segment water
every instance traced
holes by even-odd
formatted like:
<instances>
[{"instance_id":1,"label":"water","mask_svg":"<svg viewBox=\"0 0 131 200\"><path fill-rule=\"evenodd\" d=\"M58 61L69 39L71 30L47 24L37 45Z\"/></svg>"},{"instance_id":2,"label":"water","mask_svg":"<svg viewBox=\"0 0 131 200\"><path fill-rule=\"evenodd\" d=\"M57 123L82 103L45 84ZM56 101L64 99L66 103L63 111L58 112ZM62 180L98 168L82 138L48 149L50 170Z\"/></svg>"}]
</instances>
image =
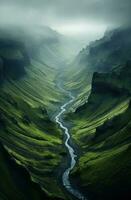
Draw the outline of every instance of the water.
<instances>
[{"instance_id":1,"label":"water","mask_svg":"<svg viewBox=\"0 0 131 200\"><path fill-rule=\"evenodd\" d=\"M73 102L75 98L69 91L68 95L69 93L70 100L66 103L60 107L60 112L56 115L55 120L58 125L59 123L59 125L63 130L66 137L65 142L66 143L64 143L69 153L70 157L70 162L69 166L64 172L62 176L62 181L64 186L67 190L69 192L78 199L83 200L87 200L78 190L73 188L70 181L70 178L69 178L71 170L75 167L76 163L76 161L77 155L76 155L74 150L72 146L69 143L69 142L71 138L68 128L64 125L63 126L62 120L60 120L62 116L66 111L66 107L72 103L73 103Z\"/></svg>"}]
</instances>

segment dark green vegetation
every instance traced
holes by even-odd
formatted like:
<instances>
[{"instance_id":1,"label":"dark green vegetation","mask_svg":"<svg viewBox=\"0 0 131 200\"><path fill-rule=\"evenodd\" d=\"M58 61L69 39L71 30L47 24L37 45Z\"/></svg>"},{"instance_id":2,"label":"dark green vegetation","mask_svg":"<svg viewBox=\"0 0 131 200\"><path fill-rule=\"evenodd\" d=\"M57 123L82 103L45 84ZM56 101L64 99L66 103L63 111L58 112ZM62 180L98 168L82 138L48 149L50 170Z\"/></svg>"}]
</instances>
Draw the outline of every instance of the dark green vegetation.
<instances>
[{"instance_id":1,"label":"dark green vegetation","mask_svg":"<svg viewBox=\"0 0 131 200\"><path fill-rule=\"evenodd\" d=\"M30 200L28 199L36 200L40 200L44 199L48 200L52 199L48 197L41 189L39 185L31 181L29 174L26 170L26 169L16 164L16 163L5 150L2 146L1 144L0 146L0 175L1 179L0 188L0 199L3 200L9 200L7 199L14 200L12 199L21 200Z\"/></svg>"},{"instance_id":2,"label":"dark green vegetation","mask_svg":"<svg viewBox=\"0 0 131 200\"><path fill-rule=\"evenodd\" d=\"M1 38L0 47L0 55L1 59L0 72L1 81L0 90L0 140L10 155L18 165L18 170L16 165L16 179L14 183L10 173L14 173L13 168L8 166L9 165L4 157L3 153L1 151L1 159L3 159L3 166L1 166L0 170L3 175L1 181L5 180L9 181L6 189L4 181L1 185L0 199L21 199L32 199L36 199L38 193L38 200L45 196L56 198L60 197L61 199L65 198L62 191L59 186L56 173L56 169L60 165L62 156L64 151L62 148L62 134L56 125L50 120L49 115L50 114L55 112L56 107L64 97L62 93L57 89L56 82L57 71L51 67L48 66L42 62L30 52L30 48L26 46L20 39L15 40L11 38ZM24 188L26 185L26 179L22 186L16 184L21 177L19 170L19 165L25 167L27 171L25 171L27 178L27 191L23 192ZM40 186L33 184L33 182L38 183ZM3 172L4 169L5 179ZM22 197L22 193L24 193Z\"/></svg>"},{"instance_id":3,"label":"dark green vegetation","mask_svg":"<svg viewBox=\"0 0 131 200\"><path fill-rule=\"evenodd\" d=\"M131 105L130 101L131 97L131 61L128 61L123 64L125 58L118 63L119 57L116 56L117 60L114 59L114 54L111 58L116 61L111 64L110 70L100 70L109 72L105 73L95 72L93 75L91 92L87 103L80 107L72 114L68 115L66 119L71 121L73 126L72 133L73 138L81 149L80 159L76 168L72 173L72 177L76 178L80 177L80 185L85 193L89 196L89 199L96 199L103 200L108 199L117 200L124 199L128 200L131 199L131 136ZM127 53L129 60L130 58L130 39ZM115 37L112 35L111 44L111 48ZM97 42L95 43L102 43L102 40ZM107 54L111 53L109 48ZM102 65L98 66L102 69Z\"/></svg>"}]
</instances>

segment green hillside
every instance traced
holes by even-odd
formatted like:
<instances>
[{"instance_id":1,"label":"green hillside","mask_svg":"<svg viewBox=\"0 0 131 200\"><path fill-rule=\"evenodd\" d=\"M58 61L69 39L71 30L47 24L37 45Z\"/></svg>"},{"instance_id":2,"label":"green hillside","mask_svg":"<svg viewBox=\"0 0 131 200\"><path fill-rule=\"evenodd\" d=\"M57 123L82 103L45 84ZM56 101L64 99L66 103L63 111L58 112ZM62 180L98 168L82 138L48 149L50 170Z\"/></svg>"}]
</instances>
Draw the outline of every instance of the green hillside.
<instances>
[{"instance_id":1,"label":"green hillside","mask_svg":"<svg viewBox=\"0 0 131 200\"><path fill-rule=\"evenodd\" d=\"M65 150L62 147L62 134L56 125L49 119L49 115L52 115L55 111L57 105L65 98L63 94L57 88L56 82L57 72L56 70L44 64L33 59L29 59L29 62L25 66L24 62L14 68L14 63L12 66L11 61L19 59L18 52L23 55L23 48L17 46L13 47L13 52L11 56L10 51L10 46L16 42L14 40L12 43L7 45L4 42L4 52L2 46L1 55L3 60L1 73L2 81L0 88L0 140L12 158L13 157L17 164L25 167L29 173L31 177L32 181L38 183L43 190L50 196L59 197L64 198L57 179L56 176L57 167L59 166L61 162L62 156ZM9 62L5 64L5 60L10 54ZM27 54L21 57L25 61ZM20 68L23 69L24 73L21 72ZM9 72L7 77L6 69ZM3 193L0 195L4 195Z\"/></svg>"},{"instance_id":2,"label":"green hillside","mask_svg":"<svg viewBox=\"0 0 131 200\"><path fill-rule=\"evenodd\" d=\"M71 121L73 125L72 131L72 135L74 139L81 149L81 153L80 158L78 165L73 173L73 177L76 178L80 177L81 186L87 195L92 199L98 199L102 200L107 199L130 199L131 195L130 191L131 179L131 174L130 167L131 169L130 154L130 148L131 142L130 131L131 115L130 102L131 88L130 90L131 81L130 77L131 73L131 62L127 62L123 67L121 66L109 73L94 73L93 77L91 94L90 95L87 103L77 109L74 113L67 116L67 120Z\"/></svg>"},{"instance_id":3,"label":"green hillside","mask_svg":"<svg viewBox=\"0 0 131 200\"><path fill-rule=\"evenodd\" d=\"M9 199L12 200L14 199L19 200L29 200L27 199L38 200L46 199L49 200L53 198L48 197L41 189L39 185L31 181L29 174L26 170L26 169L21 166L16 164L16 163L10 156L2 146L1 144L0 146L0 163L1 161L0 170L1 181L0 188L0 199L5 200Z\"/></svg>"}]
</instances>

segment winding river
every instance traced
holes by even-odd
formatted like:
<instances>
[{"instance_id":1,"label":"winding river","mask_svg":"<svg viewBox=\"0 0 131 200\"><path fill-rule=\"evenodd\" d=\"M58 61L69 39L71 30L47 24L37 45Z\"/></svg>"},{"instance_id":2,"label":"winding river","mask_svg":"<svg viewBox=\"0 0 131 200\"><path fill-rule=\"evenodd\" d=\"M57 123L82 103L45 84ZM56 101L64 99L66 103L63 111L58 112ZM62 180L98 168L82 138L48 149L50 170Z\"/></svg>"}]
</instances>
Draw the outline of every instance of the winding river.
<instances>
[{"instance_id":1,"label":"winding river","mask_svg":"<svg viewBox=\"0 0 131 200\"><path fill-rule=\"evenodd\" d=\"M75 167L76 163L76 160L77 156L74 149L73 148L70 143L71 137L68 129L63 123L62 116L66 111L68 106L72 103L73 103L73 102L75 98L69 91L68 93L70 100L60 107L60 112L56 115L55 120L58 125L59 123L60 128L63 129L65 136L66 139L65 139L64 143L69 153L70 158L70 162L68 167L65 170L62 176L62 181L64 186L68 192L72 194L72 195L78 199L82 200L86 200L86 199L76 188L75 190L71 184L70 179L71 178L69 178L71 170Z\"/></svg>"}]
</instances>

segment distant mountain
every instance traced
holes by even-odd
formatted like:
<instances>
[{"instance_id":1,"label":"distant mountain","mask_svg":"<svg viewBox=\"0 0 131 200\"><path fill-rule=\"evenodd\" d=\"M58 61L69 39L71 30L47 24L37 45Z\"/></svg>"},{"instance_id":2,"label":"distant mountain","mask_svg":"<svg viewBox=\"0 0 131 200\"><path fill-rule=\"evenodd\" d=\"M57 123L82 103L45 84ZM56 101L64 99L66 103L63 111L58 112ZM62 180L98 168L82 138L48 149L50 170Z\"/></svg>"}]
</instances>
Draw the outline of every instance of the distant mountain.
<instances>
[{"instance_id":1,"label":"distant mountain","mask_svg":"<svg viewBox=\"0 0 131 200\"><path fill-rule=\"evenodd\" d=\"M69 39L50 28L45 26L31 26L31 25L27 27L6 27L0 28L0 37L7 39L11 38L12 40L19 41L23 42L28 50L31 57L34 57L40 61L45 63L45 64L55 68L64 67L71 57L72 56L73 48Z\"/></svg>"},{"instance_id":2,"label":"distant mountain","mask_svg":"<svg viewBox=\"0 0 131 200\"><path fill-rule=\"evenodd\" d=\"M112 70L113 68L117 68L120 65L125 64L125 62L131 58L131 28L119 28L114 30L108 31L107 30L104 36L104 37L99 40L93 42L88 45L85 49L81 50L74 60L68 67L65 71L65 87L70 90L72 90L76 95L77 93L78 97L76 100L76 104L74 104L74 108L84 103L87 99L89 92L93 74L95 72L108 72ZM71 76L69 75L72 74Z\"/></svg>"},{"instance_id":3,"label":"distant mountain","mask_svg":"<svg viewBox=\"0 0 131 200\"><path fill-rule=\"evenodd\" d=\"M107 30L104 36L104 37L99 40L92 42L91 42L89 46L82 50L76 58L74 62L78 66L86 66L88 71L109 71L114 67L120 64L124 64L129 58L131 55L131 28L119 28L114 30L108 31Z\"/></svg>"}]
</instances>

